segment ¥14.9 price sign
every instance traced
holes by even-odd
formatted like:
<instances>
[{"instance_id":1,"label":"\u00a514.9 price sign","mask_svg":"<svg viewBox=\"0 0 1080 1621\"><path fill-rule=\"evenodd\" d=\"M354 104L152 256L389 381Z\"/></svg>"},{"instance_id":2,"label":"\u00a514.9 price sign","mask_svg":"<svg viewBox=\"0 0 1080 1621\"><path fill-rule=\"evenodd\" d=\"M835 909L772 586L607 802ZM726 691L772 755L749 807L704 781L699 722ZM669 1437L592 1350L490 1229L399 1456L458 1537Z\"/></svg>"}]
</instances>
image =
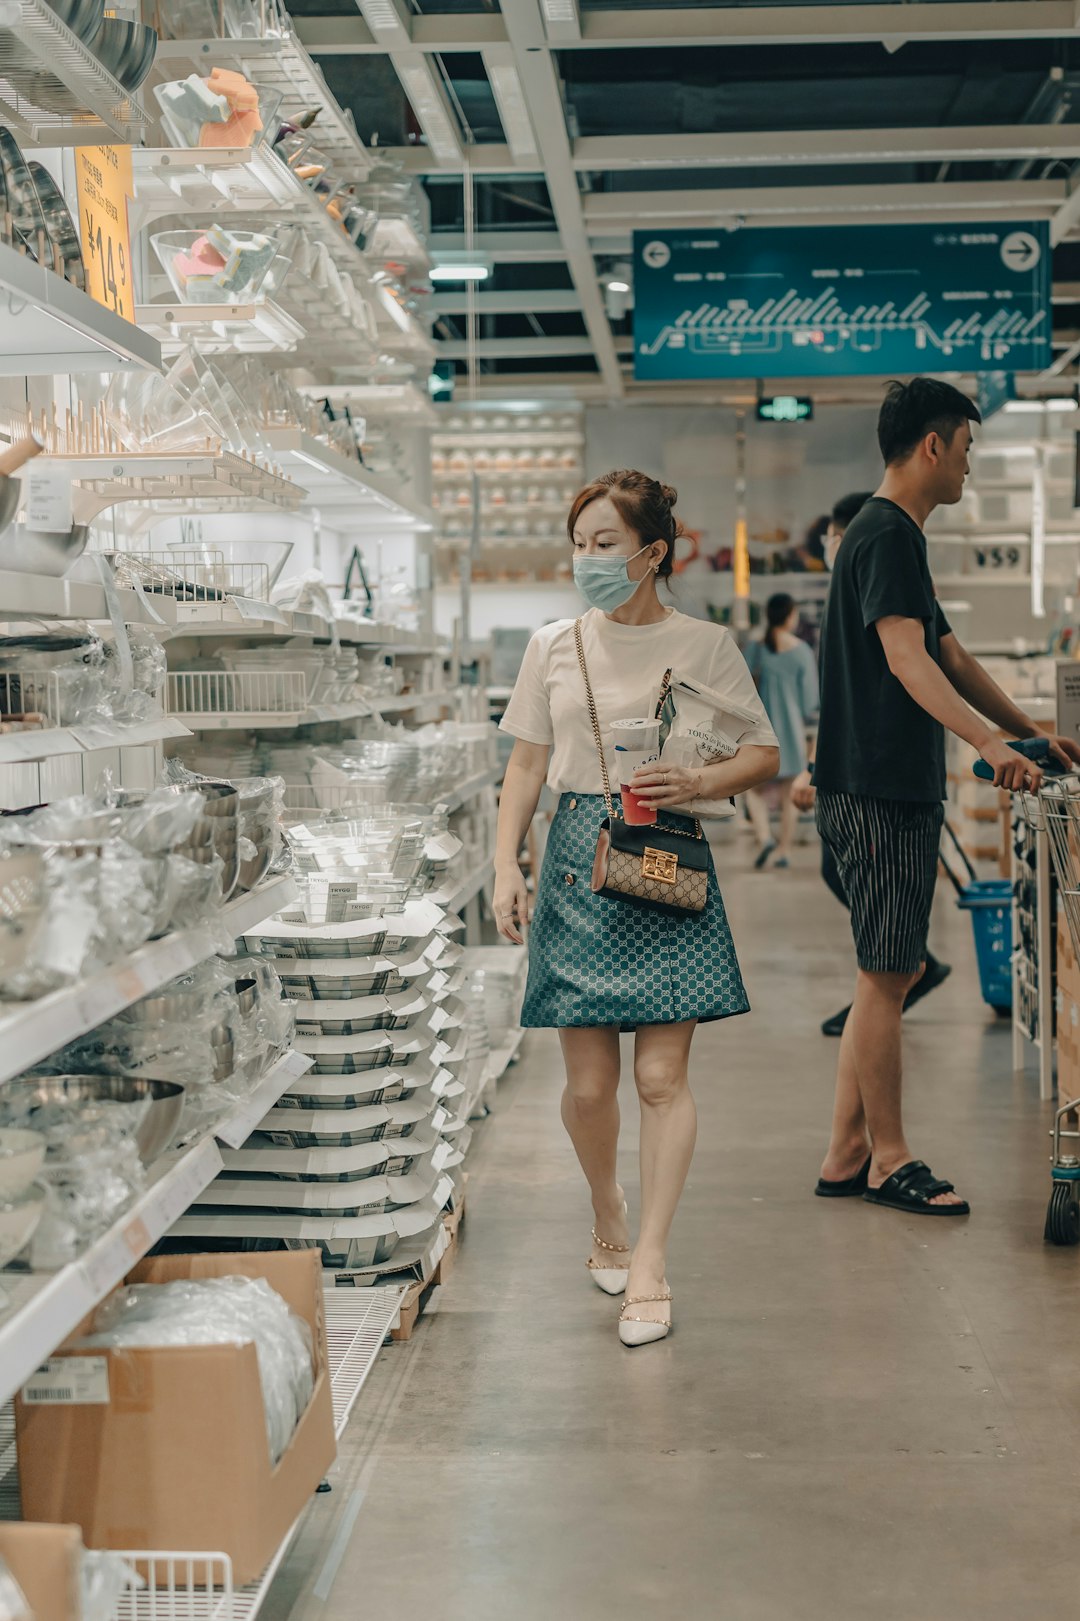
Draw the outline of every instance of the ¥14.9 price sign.
<instances>
[{"instance_id":1,"label":"\u00a514.9 price sign","mask_svg":"<svg viewBox=\"0 0 1080 1621\"><path fill-rule=\"evenodd\" d=\"M81 238L89 292L95 299L118 315L133 322L136 317L128 213L128 203L133 194L131 148L104 146L77 149L75 154Z\"/></svg>"}]
</instances>

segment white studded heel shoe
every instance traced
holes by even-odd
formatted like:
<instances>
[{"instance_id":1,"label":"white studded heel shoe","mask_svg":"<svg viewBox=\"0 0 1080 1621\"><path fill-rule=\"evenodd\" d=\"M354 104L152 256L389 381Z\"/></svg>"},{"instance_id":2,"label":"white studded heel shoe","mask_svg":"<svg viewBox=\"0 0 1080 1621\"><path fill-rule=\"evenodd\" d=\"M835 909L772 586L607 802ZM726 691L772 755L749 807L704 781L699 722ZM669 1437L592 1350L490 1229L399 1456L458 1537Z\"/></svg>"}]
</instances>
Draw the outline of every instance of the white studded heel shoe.
<instances>
[{"instance_id":1,"label":"white studded heel shoe","mask_svg":"<svg viewBox=\"0 0 1080 1621\"><path fill-rule=\"evenodd\" d=\"M648 1303L671 1303L672 1297L670 1291L660 1295L644 1297L627 1297L623 1305L619 1321L619 1336L623 1345L631 1348L654 1342L667 1337L671 1329L670 1312L666 1321L658 1321L625 1315L631 1307Z\"/></svg>"},{"instance_id":2,"label":"white studded heel shoe","mask_svg":"<svg viewBox=\"0 0 1080 1621\"><path fill-rule=\"evenodd\" d=\"M594 1283L604 1292L613 1296L621 1294L625 1291L629 1267L629 1261L614 1263L608 1266L603 1266L594 1261L591 1255L586 1264ZM630 1245L620 1246L611 1244L600 1237L594 1227L592 1231L592 1239L597 1248L613 1256L629 1256L631 1249ZM624 1214L628 1212L624 1201Z\"/></svg>"}]
</instances>

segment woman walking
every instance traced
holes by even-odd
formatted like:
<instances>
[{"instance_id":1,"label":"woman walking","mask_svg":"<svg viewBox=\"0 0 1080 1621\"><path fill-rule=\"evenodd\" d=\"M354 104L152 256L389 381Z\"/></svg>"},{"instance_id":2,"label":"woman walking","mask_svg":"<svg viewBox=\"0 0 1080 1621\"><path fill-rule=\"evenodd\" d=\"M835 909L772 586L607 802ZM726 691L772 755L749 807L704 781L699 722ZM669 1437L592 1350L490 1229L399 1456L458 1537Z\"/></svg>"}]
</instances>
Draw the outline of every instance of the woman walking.
<instances>
[{"instance_id":1,"label":"woman walking","mask_svg":"<svg viewBox=\"0 0 1080 1621\"><path fill-rule=\"evenodd\" d=\"M605 816L604 773L588 708L592 688L607 775L616 782L613 722L654 714L665 676L696 679L760 717L741 737L735 757L693 769L645 767L632 778L635 796L658 813L659 826L693 832L694 823L677 810L693 801L733 796L772 776L778 762L777 744L736 644L725 630L662 605L656 585L671 574L679 529L673 510L676 492L637 471L610 472L578 493L567 520L576 582L591 609L578 621L564 620L542 627L530 641L502 726L516 738L500 802L494 904L497 925L503 937L520 944L530 904L518 856L546 780L559 798L540 877L522 1024L559 1030L566 1072L561 1115L591 1190L595 1223L588 1267L595 1283L608 1294L626 1293L618 1333L628 1347L664 1338L671 1325L671 1294L666 1277L667 1240L695 1147L696 1112L688 1081L689 1050L697 1023L744 1013L749 1007L710 855L705 909L674 914L599 893L590 887L601 820ZM620 1031L635 1031L634 1075L640 1104L641 1219L638 1243L631 1251L625 1196L616 1179Z\"/></svg>"},{"instance_id":2,"label":"woman walking","mask_svg":"<svg viewBox=\"0 0 1080 1621\"><path fill-rule=\"evenodd\" d=\"M751 643L746 650L746 662L758 686L768 716L780 742L779 792L780 800L780 839L772 839L768 806L764 795L754 788L747 793L747 809L760 848L754 866L761 871L775 855L774 867L785 870L789 865L798 812L792 797L794 782L807 768L807 728L817 715L819 704L817 665L810 647L795 634L800 612L792 596L781 592L770 597L766 606L767 629L763 640Z\"/></svg>"}]
</instances>

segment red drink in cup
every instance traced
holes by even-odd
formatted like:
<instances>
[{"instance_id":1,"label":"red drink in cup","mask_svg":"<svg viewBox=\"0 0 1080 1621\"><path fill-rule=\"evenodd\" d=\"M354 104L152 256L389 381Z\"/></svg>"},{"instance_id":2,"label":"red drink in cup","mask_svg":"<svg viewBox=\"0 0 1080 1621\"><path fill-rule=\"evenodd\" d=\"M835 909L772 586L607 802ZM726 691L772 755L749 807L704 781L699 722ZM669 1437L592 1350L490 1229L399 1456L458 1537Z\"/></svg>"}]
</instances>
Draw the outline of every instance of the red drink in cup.
<instances>
[{"instance_id":1,"label":"red drink in cup","mask_svg":"<svg viewBox=\"0 0 1080 1621\"><path fill-rule=\"evenodd\" d=\"M617 768L624 820L630 825L653 825L657 820L655 811L641 802L628 785L637 770L658 763L660 751L660 722L645 718L613 722L612 728L615 739Z\"/></svg>"}]
</instances>

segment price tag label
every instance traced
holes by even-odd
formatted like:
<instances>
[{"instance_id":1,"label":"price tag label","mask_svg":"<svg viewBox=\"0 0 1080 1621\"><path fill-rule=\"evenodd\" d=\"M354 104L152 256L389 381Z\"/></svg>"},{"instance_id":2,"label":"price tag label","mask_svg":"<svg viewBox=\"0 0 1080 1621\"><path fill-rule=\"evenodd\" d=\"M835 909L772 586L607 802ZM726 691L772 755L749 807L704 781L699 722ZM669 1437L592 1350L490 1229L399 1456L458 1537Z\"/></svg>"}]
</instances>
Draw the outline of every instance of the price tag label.
<instances>
[{"instance_id":1,"label":"price tag label","mask_svg":"<svg viewBox=\"0 0 1080 1621\"><path fill-rule=\"evenodd\" d=\"M127 147L98 146L76 148L75 155L81 237L88 289L93 298L127 320L135 322L135 304L128 210L128 204L134 194L131 149Z\"/></svg>"},{"instance_id":2,"label":"price tag label","mask_svg":"<svg viewBox=\"0 0 1080 1621\"><path fill-rule=\"evenodd\" d=\"M33 462L28 465L24 474L24 496L26 504L26 522L28 528L54 533L63 533L70 529L73 520L72 497L72 479L64 470Z\"/></svg>"},{"instance_id":3,"label":"price tag label","mask_svg":"<svg viewBox=\"0 0 1080 1621\"><path fill-rule=\"evenodd\" d=\"M51 1357L42 1365L22 1389L21 1396L25 1405L103 1405L109 1403L108 1363L106 1357Z\"/></svg>"}]
</instances>

